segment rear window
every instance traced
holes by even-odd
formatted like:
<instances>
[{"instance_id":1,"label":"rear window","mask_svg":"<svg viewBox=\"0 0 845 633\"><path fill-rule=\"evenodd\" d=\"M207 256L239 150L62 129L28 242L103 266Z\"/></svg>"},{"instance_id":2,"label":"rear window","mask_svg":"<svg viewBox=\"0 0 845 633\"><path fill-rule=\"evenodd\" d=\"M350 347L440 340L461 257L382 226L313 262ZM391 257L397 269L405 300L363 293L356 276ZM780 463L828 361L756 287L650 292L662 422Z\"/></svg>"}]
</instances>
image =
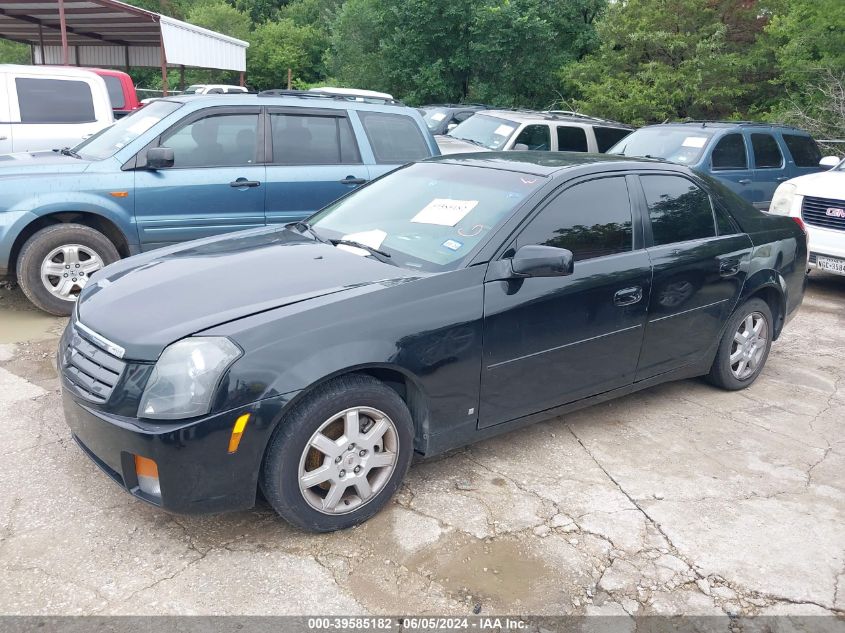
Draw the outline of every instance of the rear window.
<instances>
[{"instance_id":1,"label":"rear window","mask_svg":"<svg viewBox=\"0 0 845 633\"><path fill-rule=\"evenodd\" d=\"M593 126L595 136L599 153L605 153L615 144L630 134L632 130L620 128Z\"/></svg>"},{"instance_id":2,"label":"rear window","mask_svg":"<svg viewBox=\"0 0 845 633\"><path fill-rule=\"evenodd\" d=\"M102 76L107 88L112 107L114 109L121 109L125 107L125 99L122 84L120 78L108 75L110 76Z\"/></svg>"},{"instance_id":3,"label":"rear window","mask_svg":"<svg viewBox=\"0 0 845 633\"><path fill-rule=\"evenodd\" d=\"M572 126L557 126L557 133L558 151L588 152L586 132L583 128Z\"/></svg>"},{"instance_id":4,"label":"rear window","mask_svg":"<svg viewBox=\"0 0 845 633\"><path fill-rule=\"evenodd\" d=\"M787 134L783 134L783 138L792 157L797 167L818 167L822 156L817 144L811 137L801 135Z\"/></svg>"},{"instance_id":5,"label":"rear window","mask_svg":"<svg viewBox=\"0 0 845 633\"><path fill-rule=\"evenodd\" d=\"M752 147L755 159L755 166L758 168L778 168L782 166L783 162L783 158L779 147L776 140L771 134L763 133L753 133L751 136Z\"/></svg>"},{"instance_id":6,"label":"rear window","mask_svg":"<svg viewBox=\"0 0 845 633\"><path fill-rule=\"evenodd\" d=\"M49 124L88 123L96 121L93 99L90 87L85 81L31 78L15 78L21 123Z\"/></svg>"},{"instance_id":7,"label":"rear window","mask_svg":"<svg viewBox=\"0 0 845 633\"><path fill-rule=\"evenodd\" d=\"M420 129L412 118L404 115L388 113L364 111L358 111L359 117L378 163L397 164L402 164L430 157L431 151Z\"/></svg>"}]
</instances>

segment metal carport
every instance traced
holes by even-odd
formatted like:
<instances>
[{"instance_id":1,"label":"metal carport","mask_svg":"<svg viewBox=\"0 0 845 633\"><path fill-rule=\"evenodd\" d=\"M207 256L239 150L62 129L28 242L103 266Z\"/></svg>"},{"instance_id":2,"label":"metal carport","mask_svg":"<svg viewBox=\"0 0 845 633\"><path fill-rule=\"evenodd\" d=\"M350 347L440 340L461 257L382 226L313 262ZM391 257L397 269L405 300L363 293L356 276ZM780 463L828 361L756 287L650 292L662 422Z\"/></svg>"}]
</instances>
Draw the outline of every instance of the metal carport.
<instances>
[{"instance_id":1,"label":"metal carport","mask_svg":"<svg viewBox=\"0 0 845 633\"><path fill-rule=\"evenodd\" d=\"M208 68L238 71L243 85L248 43L240 40L114 0L0 0L0 38L30 45L33 64L57 64L102 67L161 67L164 93L168 91L167 66Z\"/></svg>"}]
</instances>

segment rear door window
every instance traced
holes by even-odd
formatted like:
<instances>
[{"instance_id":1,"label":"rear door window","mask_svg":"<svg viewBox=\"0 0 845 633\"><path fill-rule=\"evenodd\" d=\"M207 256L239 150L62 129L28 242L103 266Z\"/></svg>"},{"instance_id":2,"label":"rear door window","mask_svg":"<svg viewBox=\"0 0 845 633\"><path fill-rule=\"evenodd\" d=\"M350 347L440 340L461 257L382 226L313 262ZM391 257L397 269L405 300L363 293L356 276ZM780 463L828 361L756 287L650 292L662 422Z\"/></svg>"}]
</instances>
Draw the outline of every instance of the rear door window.
<instances>
[{"instance_id":1,"label":"rear door window","mask_svg":"<svg viewBox=\"0 0 845 633\"><path fill-rule=\"evenodd\" d=\"M783 166L783 157L777 142L771 134L765 133L751 133L751 140L755 163L756 168L779 168Z\"/></svg>"},{"instance_id":2,"label":"rear door window","mask_svg":"<svg viewBox=\"0 0 845 633\"><path fill-rule=\"evenodd\" d=\"M111 103L113 109L121 109L125 107L125 100L123 88L120 78L110 75L104 75L102 77L106 85Z\"/></svg>"},{"instance_id":3,"label":"rear door window","mask_svg":"<svg viewBox=\"0 0 845 633\"><path fill-rule=\"evenodd\" d=\"M731 133L721 138L715 147L712 154L712 169L717 170L748 169L746 147L743 135L738 133Z\"/></svg>"},{"instance_id":4,"label":"rear door window","mask_svg":"<svg viewBox=\"0 0 845 633\"><path fill-rule=\"evenodd\" d=\"M632 129L618 128L597 126L593 126L593 130L595 135L598 151L604 153L621 140L632 133Z\"/></svg>"},{"instance_id":5,"label":"rear door window","mask_svg":"<svg viewBox=\"0 0 845 633\"><path fill-rule=\"evenodd\" d=\"M291 165L319 165L360 163L360 157L351 126L347 118L338 116L321 116L278 113L271 113L270 117L274 164Z\"/></svg>"},{"instance_id":6,"label":"rear door window","mask_svg":"<svg viewBox=\"0 0 845 633\"><path fill-rule=\"evenodd\" d=\"M21 122L37 124L64 124L87 123L96 121L95 111L91 89L88 83L81 81L19 77L15 79Z\"/></svg>"},{"instance_id":7,"label":"rear door window","mask_svg":"<svg viewBox=\"0 0 845 633\"><path fill-rule=\"evenodd\" d=\"M513 145L522 144L526 145L529 150L536 151L549 151L551 147L551 139L549 125L528 125L519 133Z\"/></svg>"},{"instance_id":8,"label":"rear door window","mask_svg":"<svg viewBox=\"0 0 845 633\"><path fill-rule=\"evenodd\" d=\"M797 167L818 167L822 157L821 152L817 144L813 138L807 136L791 134L783 134L783 138L792 157Z\"/></svg>"},{"instance_id":9,"label":"rear door window","mask_svg":"<svg viewBox=\"0 0 845 633\"><path fill-rule=\"evenodd\" d=\"M640 177L648 206L654 246L712 237L716 236L716 229L711 202L707 193L688 179L679 176L667 175L644 175Z\"/></svg>"},{"instance_id":10,"label":"rear door window","mask_svg":"<svg viewBox=\"0 0 845 633\"><path fill-rule=\"evenodd\" d=\"M577 126L557 126L556 131L557 135L558 151L588 152L588 147L587 138L585 129Z\"/></svg>"},{"instance_id":11,"label":"rear door window","mask_svg":"<svg viewBox=\"0 0 845 633\"><path fill-rule=\"evenodd\" d=\"M367 111L357 111L373 152L376 162L382 164L402 164L430 157L431 151L421 131L415 121L410 117L398 114Z\"/></svg>"}]
</instances>

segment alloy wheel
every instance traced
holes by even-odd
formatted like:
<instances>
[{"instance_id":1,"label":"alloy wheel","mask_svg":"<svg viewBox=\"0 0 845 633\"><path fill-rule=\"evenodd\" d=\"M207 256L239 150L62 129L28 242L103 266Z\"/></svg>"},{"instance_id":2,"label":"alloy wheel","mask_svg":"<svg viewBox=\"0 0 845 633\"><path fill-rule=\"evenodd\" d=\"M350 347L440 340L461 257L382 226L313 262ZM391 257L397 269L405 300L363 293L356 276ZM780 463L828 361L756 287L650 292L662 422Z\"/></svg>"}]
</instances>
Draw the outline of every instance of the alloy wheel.
<instances>
[{"instance_id":1,"label":"alloy wheel","mask_svg":"<svg viewBox=\"0 0 845 633\"><path fill-rule=\"evenodd\" d=\"M79 244L67 244L54 249L43 259L40 269L40 274L42 282L47 290L57 298L67 301L74 301L86 284L90 275L102 268L104 263L100 255L90 248Z\"/></svg>"},{"instance_id":2,"label":"alloy wheel","mask_svg":"<svg viewBox=\"0 0 845 633\"><path fill-rule=\"evenodd\" d=\"M340 412L326 420L311 437L302 454L298 471L300 491L308 504L313 508L325 514L337 515L351 512L370 502L388 483L396 467L399 450L399 438L395 423L384 413L371 407L353 407Z\"/></svg>"},{"instance_id":3,"label":"alloy wheel","mask_svg":"<svg viewBox=\"0 0 845 633\"><path fill-rule=\"evenodd\" d=\"M733 337L729 362L733 376L739 380L744 380L753 375L758 368L767 348L768 340L768 323L761 312L752 312L741 321Z\"/></svg>"}]
</instances>

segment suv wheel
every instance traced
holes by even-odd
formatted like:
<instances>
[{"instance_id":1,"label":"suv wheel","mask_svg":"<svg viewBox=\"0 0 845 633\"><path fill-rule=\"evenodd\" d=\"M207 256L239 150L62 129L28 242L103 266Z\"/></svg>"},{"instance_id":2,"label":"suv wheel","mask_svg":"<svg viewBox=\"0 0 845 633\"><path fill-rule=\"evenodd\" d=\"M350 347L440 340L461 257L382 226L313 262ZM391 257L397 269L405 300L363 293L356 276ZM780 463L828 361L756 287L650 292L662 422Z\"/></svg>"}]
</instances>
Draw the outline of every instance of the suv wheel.
<instances>
[{"instance_id":1,"label":"suv wheel","mask_svg":"<svg viewBox=\"0 0 845 633\"><path fill-rule=\"evenodd\" d=\"M711 383L728 390L738 390L750 386L758 377L764 366L771 348L773 332L773 320L771 311L765 300L754 298L738 308L729 320L708 377Z\"/></svg>"},{"instance_id":2,"label":"suv wheel","mask_svg":"<svg viewBox=\"0 0 845 633\"><path fill-rule=\"evenodd\" d=\"M81 224L57 224L38 231L24 244L17 261L17 280L28 299L39 308L56 316L66 316L70 315L77 297L86 284L90 275L120 258L114 244L102 233Z\"/></svg>"},{"instance_id":3,"label":"suv wheel","mask_svg":"<svg viewBox=\"0 0 845 633\"><path fill-rule=\"evenodd\" d=\"M413 451L413 423L407 407L397 393L376 379L360 375L351 375L338 378L318 388L281 421L268 446L260 479L262 491L268 501L280 515L294 525L310 531L327 532L354 526L370 518L386 504L401 484L410 464Z\"/></svg>"}]
</instances>

